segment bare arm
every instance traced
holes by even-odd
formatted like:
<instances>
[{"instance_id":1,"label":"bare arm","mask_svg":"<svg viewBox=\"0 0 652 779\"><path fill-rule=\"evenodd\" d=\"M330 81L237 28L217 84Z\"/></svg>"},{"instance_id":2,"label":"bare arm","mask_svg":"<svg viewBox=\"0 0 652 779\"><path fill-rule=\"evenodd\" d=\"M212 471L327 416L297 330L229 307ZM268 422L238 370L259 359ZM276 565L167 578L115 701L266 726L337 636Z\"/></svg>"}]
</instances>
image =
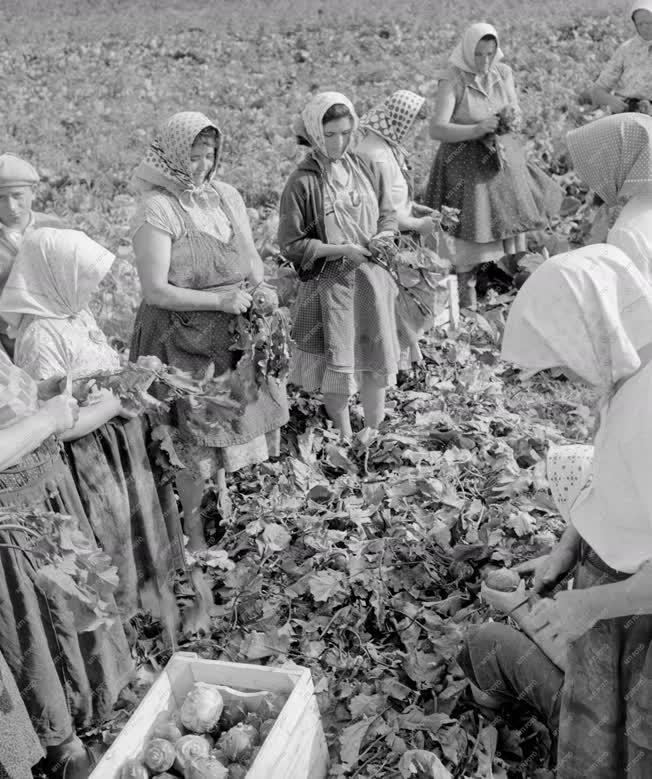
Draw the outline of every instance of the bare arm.
<instances>
[{"instance_id":1,"label":"bare arm","mask_svg":"<svg viewBox=\"0 0 652 779\"><path fill-rule=\"evenodd\" d=\"M137 268L145 301L150 305L169 310L182 311L208 310L233 312L227 307L225 297L229 293L213 292L176 287L168 282L168 275L170 266L172 241L168 234L146 223L139 228L133 239Z\"/></svg>"},{"instance_id":2,"label":"bare arm","mask_svg":"<svg viewBox=\"0 0 652 779\"><path fill-rule=\"evenodd\" d=\"M35 413L18 421L10 427L0 430L0 471L17 464L24 457L35 450L48 438L53 434L62 432L72 426L77 418L78 410L77 402L69 395L59 395L49 400Z\"/></svg>"},{"instance_id":3,"label":"bare arm","mask_svg":"<svg viewBox=\"0 0 652 779\"><path fill-rule=\"evenodd\" d=\"M430 136L435 140L446 142L460 142L479 139L492 130L486 127L487 120L476 124L464 125L450 122L455 110L456 98L452 83L448 80L441 80L439 86L434 111L430 124Z\"/></svg>"},{"instance_id":4,"label":"bare arm","mask_svg":"<svg viewBox=\"0 0 652 779\"><path fill-rule=\"evenodd\" d=\"M42 408L35 414L20 420L10 427L0 431L0 471L18 463L25 456L33 451L42 443L55 432L55 426L52 415L46 408Z\"/></svg>"},{"instance_id":5,"label":"bare arm","mask_svg":"<svg viewBox=\"0 0 652 779\"><path fill-rule=\"evenodd\" d=\"M94 431L114 417L121 413L121 403L117 396L107 390L106 396L99 402L79 409L79 417L76 423L73 427L61 434L60 439L65 442L77 440Z\"/></svg>"}]
</instances>

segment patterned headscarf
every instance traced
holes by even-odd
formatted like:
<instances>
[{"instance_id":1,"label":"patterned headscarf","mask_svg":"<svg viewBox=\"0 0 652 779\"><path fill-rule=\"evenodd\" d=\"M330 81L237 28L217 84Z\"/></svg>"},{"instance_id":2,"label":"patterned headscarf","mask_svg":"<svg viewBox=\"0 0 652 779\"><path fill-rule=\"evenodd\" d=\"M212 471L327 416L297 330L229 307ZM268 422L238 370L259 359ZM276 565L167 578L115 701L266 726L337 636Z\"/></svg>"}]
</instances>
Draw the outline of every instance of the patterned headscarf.
<instances>
[{"instance_id":1,"label":"patterned headscarf","mask_svg":"<svg viewBox=\"0 0 652 779\"><path fill-rule=\"evenodd\" d=\"M22 245L0 298L0 315L13 327L17 329L24 314L60 320L75 316L87 307L101 280L106 276L115 258L113 254L80 231L68 229L40 228L29 234Z\"/></svg>"},{"instance_id":2,"label":"patterned headscarf","mask_svg":"<svg viewBox=\"0 0 652 779\"><path fill-rule=\"evenodd\" d=\"M218 166L222 142L222 134L217 125L200 112L180 112L169 118L158 131L143 160L134 171L132 185L139 191L146 191L156 187L161 187L174 194L185 208L192 207L194 198L206 191L214 177ZM215 163L205 182L199 186L194 185L190 170L190 158L192 146L199 133L208 128L214 129L216 136L216 150Z\"/></svg>"},{"instance_id":3,"label":"patterned headscarf","mask_svg":"<svg viewBox=\"0 0 652 779\"><path fill-rule=\"evenodd\" d=\"M425 103L425 97L408 90L399 90L394 93L381 104L374 108L360 118L360 128L372 130L391 144L401 145L412 127L417 116Z\"/></svg>"},{"instance_id":4,"label":"patterned headscarf","mask_svg":"<svg viewBox=\"0 0 652 779\"><path fill-rule=\"evenodd\" d=\"M596 244L553 257L537 268L518 293L508 316L502 346L502 358L519 366L530 374L553 367L568 368L607 397L618 382L632 376L642 364L637 351L652 341L652 290L631 261L619 248L604 244Z\"/></svg>"},{"instance_id":5,"label":"patterned headscarf","mask_svg":"<svg viewBox=\"0 0 652 779\"><path fill-rule=\"evenodd\" d=\"M299 136L303 137L310 143L311 147L327 157L323 123L324 116L331 107L338 104L344 105L350 112L353 123L351 137L353 138L359 127L359 119L352 103L346 96L338 92L329 91L320 93L314 96L304 108L294 126L295 133Z\"/></svg>"},{"instance_id":6,"label":"patterned headscarf","mask_svg":"<svg viewBox=\"0 0 652 779\"><path fill-rule=\"evenodd\" d=\"M479 75L475 61L475 55L478 44L483 37L490 35L496 39L497 47L495 55L492 62L492 67L502 60L504 55L500 47L498 34L496 30L492 25L485 23L475 23L468 28L464 33L461 40L453 51L449 59L450 64L466 72Z\"/></svg>"},{"instance_id":7,"label":"patterned headscarf","mask_svg":"<svg viewBox=\"0 0 652 779\"><path fill-rule=\"evenodd\" d=\"M547 477L551 494L559 512L565 521L570 523L570 510L580 493L591 477L594 452L594 446L573 444L574 445L551 446L546 457L546 463Z\"/></svg>"},{"instance_id":8,"label":"patterned headscarf","mask_svg":"<svg viewBox=\"0 0 652 779\"><path fill-rule=\"evenodd\" d=\"M36 382L24 371L14 365L0 346L0 430L10 427L18 421L35 413L38 409L38 388Z\"/></svg>"},{"instance_id":9,"label":"patterned headscarf","mask_svg":"<svg viewBox=\"0 0 652 779\"><path fill-rule=\"evenodd\" d=\"M608 206L615 206L620 198L630 198L636 195L652 193L652 117L643 114L627 112L601 118L568 133L567 144L574 167L586 184L599 195Z\"/></svg>"}]
</instances>

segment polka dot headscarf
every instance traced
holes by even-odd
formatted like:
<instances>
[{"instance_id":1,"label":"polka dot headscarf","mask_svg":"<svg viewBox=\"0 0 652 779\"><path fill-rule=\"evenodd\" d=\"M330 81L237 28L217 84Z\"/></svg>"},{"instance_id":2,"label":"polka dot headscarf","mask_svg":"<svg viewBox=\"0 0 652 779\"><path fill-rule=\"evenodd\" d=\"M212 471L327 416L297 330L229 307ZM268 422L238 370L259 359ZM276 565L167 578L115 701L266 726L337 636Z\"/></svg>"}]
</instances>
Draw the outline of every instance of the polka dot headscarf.
<instances>
[{"instance_id":1,"label":"polka dot headscarf","mask_svg":"<svg viewBox=\"0 0 652 779\"><path fill-rule=\"evenodd\" d=\"M213 179L219 162L222 139L221 131L210 119L200 112L180 112L169 118L160 129L146 153L145 157L134 173L134 182L139 189L147 189L146 185L163 187L175 193L186 192L192 194L200 190ZM215 163L204 185L197 187L193 182L190 170L190 156L192 146L198 134L207 127L215 130L217 146Z\"/></svg>"},{"instance_id":2,"label":"polka dot headscarf","mask_svg":"<svg viewBox=\"0 0 652 779\"><path fill-rule=\"evenodd\" d=\"M652 194L652 117L637 113L623 113L598 119L567 134L567 144L575 170L588 186L597 193L608 206L615 206L620 198L629 198L639 194Z\"/></svg>"},{"instance_id":3,"label":"polka dot headscarf","mask_svg":"<svg viewBox=\"0 0 652 779\"><path fill-rule=\"evenodd\" d=\"M385 102L371 110L360 119L360 127L364 129L370 129L391 143L400 145L406 137L425 102L425 98L409 90L400 90L393 93Z\"/></svg>"},{"instance_id":4,"label":"polka dot headscarf","mask_svg":"<svg viewBox=\"0 0 652 779\"><path fill-rule=\"evenodd\" d=\"M582 489L590 483L592 467L594 447L587 445L565 445L551 447L548 453L546 461L547 469L547 476L551 493L559 512L566 522L570 522L570 511Z\"/></svg>"}]
</instances>

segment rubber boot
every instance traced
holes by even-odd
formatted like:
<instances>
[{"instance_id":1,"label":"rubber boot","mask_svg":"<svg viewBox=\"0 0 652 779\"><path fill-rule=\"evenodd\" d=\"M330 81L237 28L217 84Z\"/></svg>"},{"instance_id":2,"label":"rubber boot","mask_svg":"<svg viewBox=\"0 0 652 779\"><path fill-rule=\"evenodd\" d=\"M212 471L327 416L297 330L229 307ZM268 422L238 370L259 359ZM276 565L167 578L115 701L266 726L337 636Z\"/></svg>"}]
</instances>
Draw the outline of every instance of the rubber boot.
<instances>
[{"instance_id":1,"label":"rubber boot","mask_svg":"<svg viewBox=\"0 0 652 779\"><path fill-rule=\"evenodd\" d=\"M476 282L477 276L476 269L466 272L457 272L458 291L459 303L460 308L470 309L472 311L477 311L477 301Z\"/></svg>"}]
</instances>

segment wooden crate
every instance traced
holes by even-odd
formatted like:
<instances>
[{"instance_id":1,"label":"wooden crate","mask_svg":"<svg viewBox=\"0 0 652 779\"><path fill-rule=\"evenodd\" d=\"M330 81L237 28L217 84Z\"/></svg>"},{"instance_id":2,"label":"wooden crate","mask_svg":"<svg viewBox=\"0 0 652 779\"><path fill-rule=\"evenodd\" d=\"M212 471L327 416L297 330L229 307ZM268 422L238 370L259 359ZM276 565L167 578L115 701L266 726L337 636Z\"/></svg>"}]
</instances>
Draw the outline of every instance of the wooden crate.
<instances>
[{"instance_id":1,"label":"wooden crate","mask_svg":"<svg viewBox=\"0 0 652 779\"><path fill-rule=\"evenodd\" d=\"M325 779L328 768L328 754L310 671L302 667L280 668L200 659L195 653L177 652L172 657L129 720L122 732L103 757L89 779L118 779L121 766L129 759L138 757L147 740L157 714L178 709L193 683L200 682L222 685L244 692L267 691L290 694L287 701L247 774L247 779ZM228 692L223 696L228 699Z\"/></svg>"}]
</instances>

